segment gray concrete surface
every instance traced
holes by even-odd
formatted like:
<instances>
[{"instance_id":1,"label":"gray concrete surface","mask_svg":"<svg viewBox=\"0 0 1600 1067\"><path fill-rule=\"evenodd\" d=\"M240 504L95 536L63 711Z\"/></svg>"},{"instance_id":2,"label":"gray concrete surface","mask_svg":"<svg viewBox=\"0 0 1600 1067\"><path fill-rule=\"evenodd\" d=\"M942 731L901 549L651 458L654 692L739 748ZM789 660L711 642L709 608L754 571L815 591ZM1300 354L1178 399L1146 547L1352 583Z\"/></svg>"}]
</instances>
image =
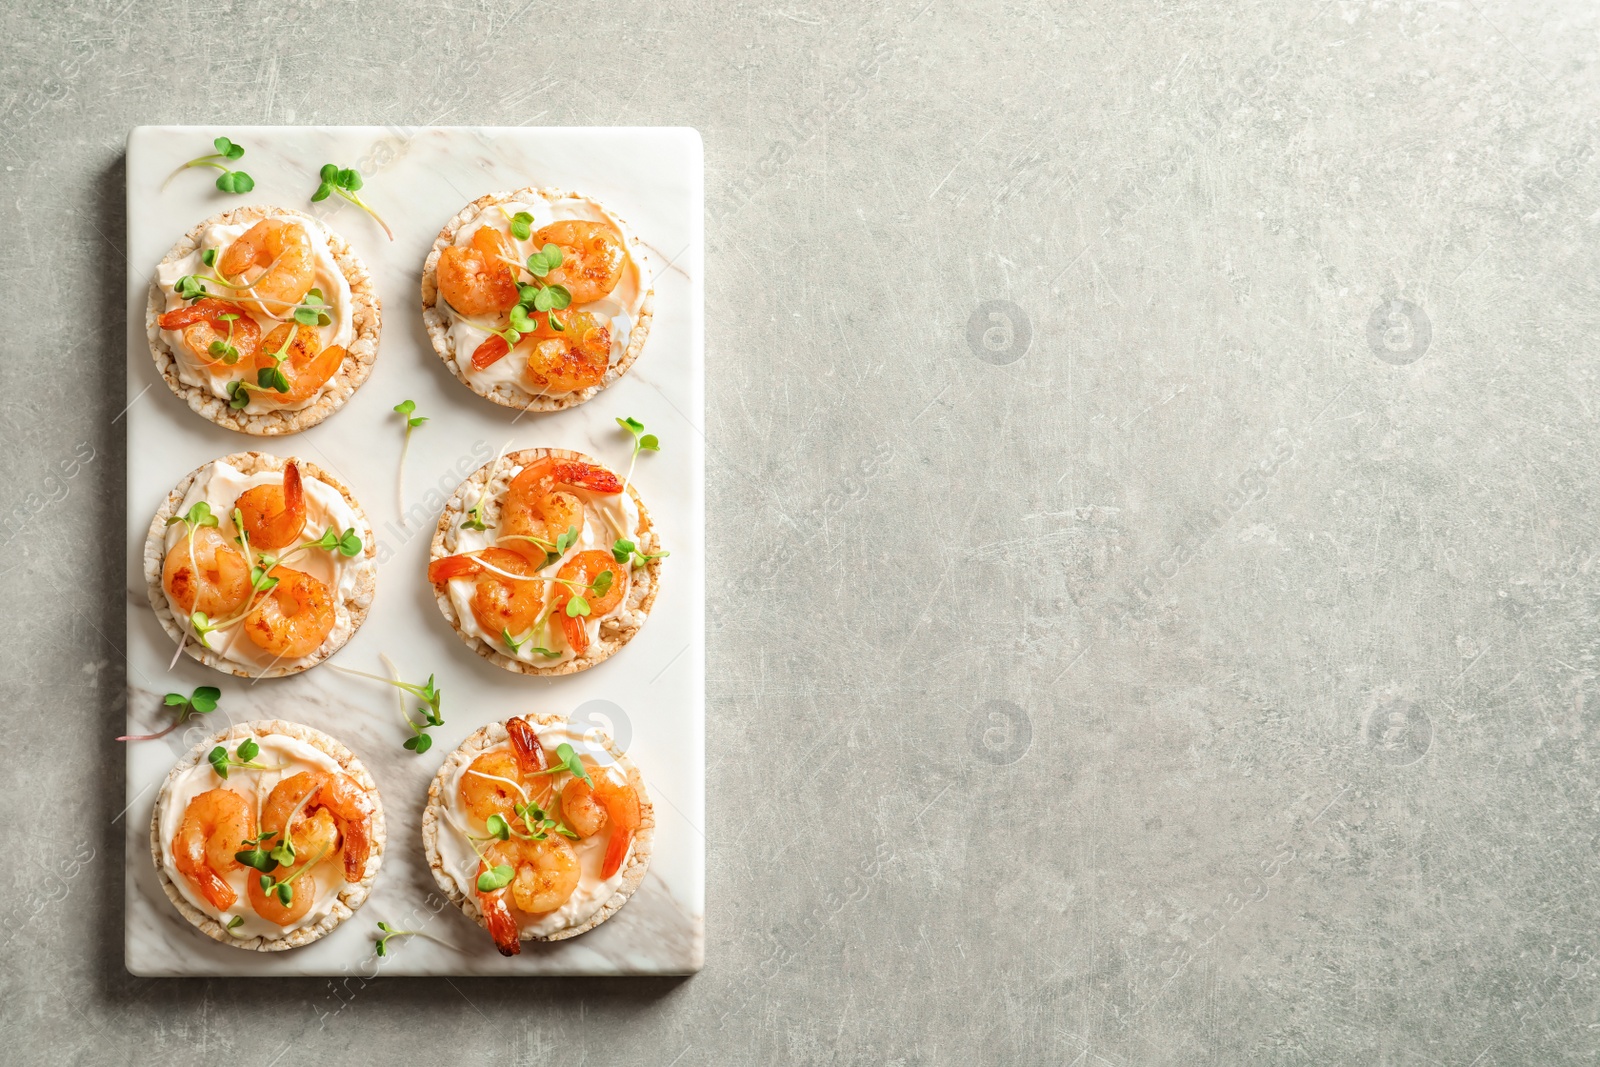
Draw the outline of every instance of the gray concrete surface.
<instances>
[{"instance_id":1,"label":"gray concrete surface","mask_svg":"<svg viewBox=\"0 0 1600 1067\"><path fill-rule=\"evenodd\" d=\"M1576 0L1244 3L1171 2L718 5L159 5L24 0L1 11L4 202L0 207L6 607L0 649L10 694L0 796L0 1060L19 1063L572 1063L1541 1064L1592 1061L1600 1052L1600 906L1593 889L1600 745L1596 552L1596 7ZM120 966L120 579L121 143L132 124L193 121L696 125L707 150L711 602L708 969L688 981L135 981Z\"/></svg>"}]
</instances>

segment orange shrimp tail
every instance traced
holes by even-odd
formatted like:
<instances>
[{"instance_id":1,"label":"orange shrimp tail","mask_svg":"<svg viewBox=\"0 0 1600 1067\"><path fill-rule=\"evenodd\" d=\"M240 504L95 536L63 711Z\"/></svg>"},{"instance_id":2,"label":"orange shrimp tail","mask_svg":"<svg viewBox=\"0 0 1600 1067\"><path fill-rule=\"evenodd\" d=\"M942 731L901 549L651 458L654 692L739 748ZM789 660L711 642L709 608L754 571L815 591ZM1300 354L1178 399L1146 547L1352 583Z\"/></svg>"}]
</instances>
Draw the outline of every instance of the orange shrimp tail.
<instances>
[{"instance_id":1,"label":"orange shrimp tail","mask_svg":"<svg viewBox=\"0 0 1600 1067\"><path fill-rule=\"evenodd\" d=\"M302 482L297 463L291 460L285 467L283 485L285 512L290 515L301 515L303 520L305 506Z\"/></svg>"},{"instance_id":2,"label":"orange shrimp tail","mask_svg":"<svg viewBox=\"0 0 1600 1067\"><path fill-rule=\"evenodd\" d=\"M484 569L477 561L466 555L455 555L441 558L430 563L428 570L428 579L430 583L437 584L456 578L470 576L480 572Z\"/></svg>"},{"instance_id":3,"label":"orange shrimp tail","mask_svg":"<svg viewBox=\"0 0 1600 1067\"><path fill-rule=\"evenodd\" d=\"M357 820L343 824L343 865L345 881L354 884L362 882L365 877L365 871L372 847L370 832L370 824L364 820Z\"/></svg>"},{"instance_id":4,"label":"orange shrimp tail","mask_svg":"<svg viewBox=\"0 0 1600 1067\"><path fill-rule=\"evenodd\" d=\"M478 892L478 902L488 930L500 954L509 957L520 954L520 929L505 904L505 889L488 893ZM488 865L480 861L479 876L489 871Z\"/></svg>"},{"instance_id":5,"label":"orange shrimp tail","mask_svg":"<svg viewBox=\"0 0 1600 1067\"><path fill-rule=\"evenodd\" d=\"M554 480L559 483L578 487L593 492L606 495L622 493L622 483L613 472L601 467L576 461L562 461L555 464L553 474Z\"/></svg>"},{"instance_id":6,"label":"orange shrimp tail","mask_svg":"<svg viewBox=\"0 0 1600 1067\"><path fill-rule=\"evenodd\" d=\"M562 608L559 616L563 632L568 644L577 656L582 656L587 650L589 643L587 631L581 617L568 616Z\"/></svg>"},{"instance_id":7,"label":"orange shrimp tail","mask_svg":"<svg viewBox=\"0 0 1600 1067\"><path fill-rule=\"evenodd\" d=\"M633 830L617 826L613 830L605 855L601 873L602 879L609 879L619 871L628 852L633 836Z\"/></svg>"},{"instance_id":8,"label":"orange shrimp tail","mask_svg":"<svg viewBox=\"0 0 1600 1067\"><path fill-rule=\"evenodd\" d=\"M481 370L485 369L499 360L509 353L510 347L504 337L494 333L476 348L471 357L471 363L474 369Z\"/></svg>"},{"instance_id":9,"label":"orange shrimp tail","mask_svg":"<svg viewBox=\"0 0 1600 1067\"><path fill-rule=\"evenodd\" d=\"M515 717L507 721L506 726L519 766L524 774L533 774L547 770L549 765L546 753L535 732L525 718Z\"/></svg>"},{"instance_id":10,"label":"orange shrimp tail","mask_svg":"<svg viewBox=\"0 0 1600 1067\"><path fill-rule=\"evenodd\" d=\"M237 895L228 883L203 863L197 870L182 870L209 903L220 911L225 911L231 908L237 900Z\"/></svg>"},{"instance_id":11,"label":"orange shrimp tail","mask_svg":"<svg viewBox=\"0 0 1600 1067\"><path fill-rule=\"evenodd\" d=\"M226 313L240 313L238 306L223 300L208 297L200 300L191 305L162 314L158 319L158 323L162 330L177 331L200 322L212 320L215 316Z\"/></svg>"}]
</instances>

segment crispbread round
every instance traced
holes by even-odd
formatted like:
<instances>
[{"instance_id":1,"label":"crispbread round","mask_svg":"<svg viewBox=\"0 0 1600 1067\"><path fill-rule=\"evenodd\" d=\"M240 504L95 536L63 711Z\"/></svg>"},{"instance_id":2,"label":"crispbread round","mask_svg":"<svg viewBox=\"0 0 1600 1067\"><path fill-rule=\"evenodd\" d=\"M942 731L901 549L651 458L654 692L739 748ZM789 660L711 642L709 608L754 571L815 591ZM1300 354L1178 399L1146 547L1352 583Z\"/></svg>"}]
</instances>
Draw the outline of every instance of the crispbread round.
<instances>
[{"instance_id":1,"label":"crispbread round","mask_svg":"<svg viewBox=\"0 0 1600 1067\"><path fill-rule=\"evenodd\" d=\"M250 414L230 408L227 399L215 396L209 389L184 382L178 374L177 358L161 335L158 318L166 309L166 294L152 278L147 305L146 326L150 347L159 373L174 393L194 411L225 428L257 436L276 436L295 433L315 425L338 409L369 376L375 363L381 323L381 303L368 269L345 240L320 220L297 210L266 205L235 208L211 217L194 226L161 261L162 265L192 253L208 226L254 222L275 215L296 215L321 224L338 267L350 286L352 297L352 318L355 334L342 364L310 407Z\"/></svg>"},{"instance_id":2,"label":"crispbread round","mask_svg":"<svg viewBox=\"0 0 1600 1067\"><path fill-rule=\"evenodd\" d=\"M338 490L359 519L365 566L358 573L356 585L350 596L337 601L337 622L327 638L306 664L286 667L272 666L258 673L197 644L180 625L167 598L162 582L167 523L177 512L192 485L214 462L226 462L245 474L284 470L289 460L259 452L251 451L231 454L196 468L169 493L151 523L144 548L143 566L149 600L164 630L176 642L181 640L188 655L209 667L240 677L280 677L298 673L322 662L345 644L366 619L374 595L376 575L376 543L371 525L350 489L320 466L298 457L292 457L301 468L303 477L314 478Z\"/></svg>"},{"instance_id":3,"label":"crispbread round","mask_svg":"<svg viewBox=\"0 0 1600 1067\"><path fill-rule=\"evenodd\" d=\"M631 569L629 593L614 615L601 622L600 633L583 655L546 668L507 656L493 645L465 630L448 595L448 582L434 585L435 598L445 619L461 639L479 655L502 668L519 674L557 676L583 671L609 658L641 629L653 605L659 587L661 559L653 559L642 568ZM431 544L429 563L454 553L460 523L479 496L495 464L491 460L460 484L446 503ZM491 526L499 523L501 502L511 479L524 467L544 457L572 460L605 467L584 453L563 449L531 448L505 454L500 461L484 518ZM659 542L647 510L635 487L630 484L627 489L639 512L638 551L647 554L659 551Z\"/></svg>"},{"instance_id":4,"label":"crispbread round","mask_svg":"<svg viewBox=\"0 0 1600 1067\"><path fill-rule=\"evenodd\" d=\"M551 201L567 198L585 199L597 204L592 198L554 188L530 187L482 196L467 205L442 228L423 266L421 288L424 322L436 352L453 375L475 393L503 406L519 410L558 411L584 403L621 377L637 360L649 333L653 316L653 287L647 290L623 356L610 367L599 384L571 393L555 396L536 396L501 382L488 389L474 382L462 369L450 342L448 317L437 308L438 296L436 266L443 249L454 244L458 231L490 207L536 196ZM469 362L471 353L462 356Z\"/></svg>"},{"instance_id":5,"label":"crispbread round","mask_svg":"<svg viewBox=\"0 0 1600 1067\"><path fill-rule=\"evenodd\" d=\"M487 924L473 894L464 894L446 871L438 845L449 778L455 769L470 762L483 752L510 740L504 721L486 725L467 738L444 763L430 785L423 819L422 836L429 867L442 891L471 919L487 931ZM641 774L610 737L596 730L610 755L625 772L640 801L641 817L623 873L623 880L613 895L592 915L578 926L549 935L521 934L521 940L558 941L577 936L599 925L618 911L642 883L651 858L654 826L653 808ZM553 726L567 721L559 715L526 715L524 719L539 726Z\"/></svg>"},{"instance_id":6,"label":"crispbread round","mask_svg":"<svg viewBox=\"0 0 1600 1067\"><path fill-rule=\"evenodd\" d=\"M151 822L150 845L156 872L165 893L184 918L213 940L238 948L256 951L280 951L303 946L319 939L352 915L367 898L378 872L386 842L386 831L381 798L375 782L360 760L338 740L309 726L278 720L260 720L238 724L195 746L169 773L156 798ZM242 939L231 935L223 925L188 902L165 871L163 843L160 838L161 815L180 776L198 765L215 746L233 747L229 742L275 734L285 736L307 743L331 757L372 797L376 809L372 826L372 849L361 882L345 884L329 914L317 923L276 938L257 937Z\"/></svg>"}]
</instances>

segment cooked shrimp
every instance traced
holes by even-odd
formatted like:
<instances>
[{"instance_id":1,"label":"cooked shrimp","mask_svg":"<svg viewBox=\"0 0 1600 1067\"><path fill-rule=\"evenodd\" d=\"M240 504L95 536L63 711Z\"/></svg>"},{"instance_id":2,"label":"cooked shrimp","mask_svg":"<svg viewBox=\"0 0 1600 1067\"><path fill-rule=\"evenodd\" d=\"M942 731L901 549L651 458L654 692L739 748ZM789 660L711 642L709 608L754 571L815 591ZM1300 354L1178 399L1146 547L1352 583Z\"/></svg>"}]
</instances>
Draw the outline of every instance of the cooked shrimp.
<instances>
[{"instance_id":1,"label":"cooked shrimp","mask_svg":"<svg viewBox=\"0 0 1600 1067\"><path fill-rule=\"evenodd\" d=\"M362 786L346 773L307 770L288 777L274 788L262 810L261 825L264 832L277 831L283 833L291 813L300 808L287 832L301 861L342 849L345 881L354 883L362 880L372 848L372 822L376 809L371 797Z\"/></svg>"},{"instance_id":2,"label":"cooked shrimp","mask_svg":"<svg viewBox=\"0 0 1600 1067\"><path fill-rule=\"evenodd\" d=\"M568 826L582 838L592 837L610 824L612 831L602 869L602 878L609 878L619 870L641 820L641 811L637 793L630 785L618 784L592 761L584 758L593 785L577 777L570 778L561 792L561 813Z\"/></svg>"},{"instance_id":3,"label":"cooked shrimp","mask_svg":"<svg viewBox=\"0 0 1600 1067\"><path fill-rule=\"evenodd\" d=\"M239 511L252 548L277 549L290 545L299 537L305 525L307 512L301 480L297 464L291 461L285 467L282 484L261 484L245 490L236 500L235 508Z\"/></svg>"},{"instance_id":4,"label":"cooked shrimp","mask_svg":"<svg viewBox=\"0 0 1600 1067\"><path fill-rule=\"evenodd\" d=\"M211 905L221 911L231 908L237 900L237 894L225 879L227 875L242 868L234 855L244 847L243 840L255 837L255 821L253 813L242 797L228 789L219 787L199 794L189 802L173 844L174 861L179 871Z\"/></svg>"},{"instance_id":5,"label":"cooked shrimp","mask_svg":"<svg viewBox=\"0 0 1600 1067\"><path fill-rule=\"evenodd\" d=\"M253 390L254 396L272 403L285 404L302 403L310 399L337 372L348 352L341 346L331 346L324 349L314 329L302 326L297 329L290 323L283 323L273 329L260 344L254 362L255 372L276 366L288 381L290 389L285 394L273 389ZM288 336L292 329L295 333L291 342ZM252 382L258 379L251 375Z\"/></svg>"},{"instance_id":6,"label":"cooked shrimp","mask_svg":"<svg viewBox=\"0 0 1600 1067\"><path fill-rule=\"evenodd\" d=\"M261 888L259 877L253 875L247 879L247 896L254 911L262 918L279 926L286 927L302 919L309 911L316 899L316 885L314 877L308 874L294 879L291 885L292 891L291 902L285 906L275 892L269 892ZM289 877L280 867L273 877L284 878Z\"/></svg>"},{"instance_id":7,"label":"cooked shrimp","mask_svg":"<svg viewBox=\"0 0 1600 1067\"><path fill-rule=\"evenodd\" d=\"M609 366L612 334L601 318L591 313L580 311L560 314L559 320L565 328L559 332L549 325L547 315L540 314L527 359L526 375L530 383L541 391L554 393L573 392L599 384L603 379Z\"/></svg>"},{"instance_id":8,"label":"cooked shrimp","mask_svg":"<svg viewBox=\"0 0 1600 1067\"><path fill-rule=\"evenodd\" d=\"M181 331L185 347L213 372L226 372L231 367L249 365L256 355L261 336L259 325L237 304L208 296L188 306L165 313L158 320L161 330ZM222 356L212 353L210 346L215 342L231 343L238 355L232 364L225 362Z\"/></svg>"},{"instance_id":9,"label":"cooked shrimp","mask_svg":"<svg viewBox=\"0 0 1600 1067\"><path fill-rule=\"evenodd\" d=\"M484 821L496 813L508 819L515 817L514 805L527 799L524 794L538 795L548 791L545 786L530 787L531 776L548 768L547 757L531 726L523 718L513 718L506 723L512 748L497 748L477 756L460 780L459 792L462 801L474 818Z\"/></svg>"},{"instance_id":10,"label":"cooked shrimp","mask_svg":"<svg viewBox=\"0 0 1600 1067\"><path fill-rule=\"evenodd\" d=\"M627 569L617 563L609 550L587 550L576 554L558 571L557 577L580 586L592 585L601 574L608 571L612 574L611 583L602 596L560 582L554 583L550 595L551 613L558 617L568 644L576 655L582 656L590 644L584 618L600 618L610 613L620 604L627 590ZM589 606L588 616L568 616L565 609L571 598L581 594Z\"/></svg>"},{"instance_id":11,"label":"cooked shrimp","mask_svg":"<svg viewBox=\"0 0 1600 1067\"><path fill-rule=\"evenodd\" d=\"M560 220L544 227L533 234L533 244L540 249L548 242L561 248L562 262L544 278L545 283L562 285L570 292L574 303L588 303L608 295L619 283L627 255L620 233L607 223L584 220Z\"/></svg>"},{"instance_id":12,"label":"cooked shrimp","mask_svg":"<svg viewBox=\"0 0 1600 1067\"><path fill-rule=\"evenodd\" d=\"M485 852L485 861L480 863L479 874L487 873L491 866L510 865L515 871L509 887L477 894L479 903L497 947L503 956L516 955L520 950L520 928L504 902L508 890L516 907L524 913L536 915L556 910L570 899L579 882L581 871L576 853L565 838L552 834L541 840L512 839L493 843Z\"/></svg>"},{"instance_id":13,"label":"cooked shrimp","mask_svg":"<svg viewBox=\"0 0 1600 1067\"><path fill-rule=\"evenodd\" d=\"M299 658L309 655L322 645L337 621L333 597L325 584L308 574L282 566L274 566L268 576L278 579L278 584L264 594L243 621L244 631L251 641L264 650L281 658Z\"/></svg>"},{"instance_id":14,"label":"cooked shrimp","mask_svg":"<svg viewBox=\"0 0 1600 1067\"><path fill-rule=\"evenodd\" d=\"M223 617L242 607L251 593L250 568L243 554L214 527L198 527L187 537L181 540L166 554L163 569L163 587L169 598L187 615L199 610L214 619Z\"/></svg>"},{"instance_id":15,"label":"cooked shrimp","mask_svg":"<svg viewBox=\"0 0 1600 1067\"><path fill-rule=\"evenodd\" d=\"M471 554L446 557L429 564L428 580L437 585L459 577L476 576L471 605L474 617L486 632L498 638L503 629L514 635L523 633L533 626L545 604L541 584L536 577L536 566L523 556L507 549L489 548ZM526 580L512 579L508 575L527 575Z\"/></svg>"},{"instance_id":16,"label":"cooked shrimp","mask_svg":"<svg viewBox=\"0 0 1600 1067\"><path fill-rule=\"evenodd\" d=\"M621 494L622 484L613 473L601 467L581 462L546 457L529 464L510 483L501 513L499 535L509 548L524 556L537 567L543 567L548 550L553 550L558 537L570 528L582 533L585 523L583 505L577 496L558 487L575 488L602 495Z\"/></svg>"},{"instance_id":17,"label":"cooked shrimp","mask_svg":"<svg viewBox=\"0 0 1600 1067\"><path fill-rule=\"evenodd\" d=\"M474 233L469 246L448 246L442 251L435 268L439 293L454 310L465 316L481 316L507 311L518 302L519 290L507 259L509 251L502 235L491 226L482 226Z\"/></svg>"},{"instance_id":18,"label":"cooked shrimp","mask_svg":"<svg viewBox=\"0 0 1600 1067\"><path fill-rule=\"evenodd\" d=\"M301 224L271 217L258 222L234 241L218 259L217 268L223 278L235 278L249 286L238 301L248 309L264 316L281 320L288 317L290 310L302 301L315 282L315 263L310 236Z\"/></svg>"}]
</instances>

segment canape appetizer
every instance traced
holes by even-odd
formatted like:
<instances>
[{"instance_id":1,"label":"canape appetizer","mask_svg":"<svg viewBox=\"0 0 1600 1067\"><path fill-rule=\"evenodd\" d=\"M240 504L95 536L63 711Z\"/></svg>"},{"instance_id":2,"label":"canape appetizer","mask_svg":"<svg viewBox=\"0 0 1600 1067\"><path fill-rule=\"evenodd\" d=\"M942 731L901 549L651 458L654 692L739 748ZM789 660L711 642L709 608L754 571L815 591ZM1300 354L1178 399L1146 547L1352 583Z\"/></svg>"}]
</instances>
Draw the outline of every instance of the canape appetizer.
<instances>
[{"instance_id":1,"label":"canape appetizer","mask_svg":"<svg viewBox=\"0 0 1600 1067\"><path fill-rule=\"evenodd\" d=\"M502 668L523 674L558 675L582 671L610 657L641 629L657 594L662 554L649 515L635 488L584 454L568 450L535 448L505 454L468 477L447 502L433 539L428 577L443 617L469 647Z\"/></svg>"},{"instance_id":2,"label":"canape appetizer","mask_svg":"<svg viewBox=\"0 0 1600 1067\"><path fill-rule=\"evenodd\" d=\"M474 733L447 760L431 784L423 820L423 839L429 865L439 886L466 915L487 930L502 956L517 955L523 940L554 941L574 937L598 926L622 907L642 881L650 859L654 826L653 809L640 773L609 739L592 730L587 734L556 716L528 716L491 724Z\"/></svg>"},{"instance_id":3,"label":"canape appetizer","mask_svg":"<svg viewBox=\"0 0 1600 1067\"><path fill-rule=\"evenodd\" d=\"M190 656L215 669L243 677L276 677L300 672L324 660L343 646L366 618L376 583L375 546L370 524L350 491L332 475L309 461L243 451L199 467L170 492L150 525L144 552L144 570L150 602L163 628Z\"/></svg>"},{"instance_id":4,"label":"canape appetizer","mask_svg":"<svg viewBox=\"0 0 1600 1067\"><path fill-rule=\"evenodd\" d=\"M249 950L276 951L307 945L328 933L364 902L376 877L385 845L385 825L378 789L359 759L335 738L306 726L275 719L238 724L195 747L168 775L157 797L151 827L151 853L164 891L183 917L215 941Z\"/></svg>"},{"instance_id":5,"label":"canape appetizer","mask_svg":"<svg viewBox=\"0 0 1600 1067\"><path fill-rule=\"evenodd\" d=\"M504 406L535 411L556 411L587 401L626 372L643 349L652 318L653 292L642 245L617 215L594 200L572 193L532 187L478 198L443 227L424 265L422 279L424 321L436 351L454 375L474 392Z\"/></svg>"},{"instance_id":6,"label":"canape appetizer","mask_svg":"<svg viewBox=\"0 0 1600 1067\"><path fill-rule=\"evenodd\" d=\"M286 208L254 205L219 214L197 225L176 244L156 269L147 307L147 334L157 368L173 392L199 414L228 429L265 436L293 433L315 425L340 407L373 370L381 321L380 304L368 270L343 238L312 217Z\"/></svg>"}]
</instances>

